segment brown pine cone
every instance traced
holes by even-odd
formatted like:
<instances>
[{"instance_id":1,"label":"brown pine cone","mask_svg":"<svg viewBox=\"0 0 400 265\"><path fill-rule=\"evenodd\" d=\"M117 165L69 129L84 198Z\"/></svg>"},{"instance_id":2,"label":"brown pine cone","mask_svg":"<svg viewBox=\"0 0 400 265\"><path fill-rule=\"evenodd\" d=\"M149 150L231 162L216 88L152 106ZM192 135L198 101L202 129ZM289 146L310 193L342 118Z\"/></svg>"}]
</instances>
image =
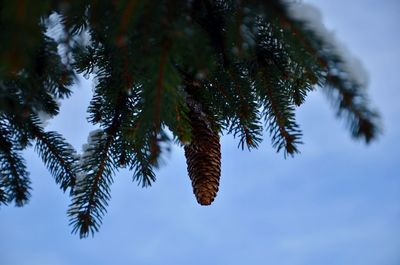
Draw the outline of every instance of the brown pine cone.
<instances>
[{"instance_id":1,"label":"brown pine cone","mask_svg":"<svg viewBox=\"0 0 400 265\"><path fill-rule=\"evenodd\" d=\"M210 123L207 118L204 112L202 112L200 104L191 99L187 100L189 109L189 117L192 129L192 135L191 142L184 147L188 171L191 181L192 181L193 191L199 204L204 205L210 205L216 196L218 191L219 182L221 171L221 156L219 134L211 129Z\"/></svg>"}]
</instances>

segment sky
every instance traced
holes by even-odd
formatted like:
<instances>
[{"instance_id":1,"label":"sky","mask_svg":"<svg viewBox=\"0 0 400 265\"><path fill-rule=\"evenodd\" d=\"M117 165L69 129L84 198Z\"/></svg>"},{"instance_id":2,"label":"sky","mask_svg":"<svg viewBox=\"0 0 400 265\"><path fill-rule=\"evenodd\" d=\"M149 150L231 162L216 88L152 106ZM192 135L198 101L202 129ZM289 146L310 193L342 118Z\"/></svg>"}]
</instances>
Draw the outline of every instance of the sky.
<instances>
[{"instance_id":1,"label":"sky","mask_svg":"<svg viewBox=\"0 0 400 265\"><path fill-rule=\"evenodd\" d=\"M369 74L369 96L383 117L384 133L377 141L368 146L352 139L343 121L337 119L333 110L323 94L317 91L311 93L296 114L304 134L301 154L286 160L272 148L267 135L258 150L249 152L237 149L237 141L230 136L222 137L222 174L218 196L212 206L205 207L197 205L187 173L183 150L176 146L165 158L165 164L157 173L157 180L151 188L143 189L132 182L132 173L122 170L115 176L110 203L100 231L93 237L81 239L71 232L66 213L69 202L68 196L60 191L54 181L32 149L24 153L31 175L33 191L29 204L22 208L11 206L0 208L0 265L135 264L219 264L330 265L400 265L400 141L399 105L400 34L400 2L396 0L335 0L307 0L320 9L324 22L356 57L360 58ZM88 80L82 79L69 100L62 102L61 114L51 121L47 129L60 131L78 151L86 141L88 132L94 129L86 121L86 109L89 103L92 86Z\"/></svg>"}]
</instances>

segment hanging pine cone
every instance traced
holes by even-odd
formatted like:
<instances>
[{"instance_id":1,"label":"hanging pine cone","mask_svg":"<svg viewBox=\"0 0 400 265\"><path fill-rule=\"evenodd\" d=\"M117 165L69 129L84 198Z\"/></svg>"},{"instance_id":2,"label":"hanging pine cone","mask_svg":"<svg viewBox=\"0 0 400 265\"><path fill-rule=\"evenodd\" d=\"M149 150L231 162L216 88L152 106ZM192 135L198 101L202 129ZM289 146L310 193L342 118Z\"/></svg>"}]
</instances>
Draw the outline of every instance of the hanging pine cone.
<instances>
[{"instance_id":1,"label":"hanging pine cone","mask_svg":"<svg viewBox=\"0 0 400 265\"><path fill-rule=\"evenodd\" d=\"M204 205L210 205L216 196L218 191L219 182L221 171L221 155L219 138L219 134L213 131L210 123L206 115L202 110L200 104L191 98L186 100L190 111L188 115L192 129L192 133L191 142L184 147L188 171L188 173L192 182L193 191L199 204Z\"/></svg>"}]
</instances>

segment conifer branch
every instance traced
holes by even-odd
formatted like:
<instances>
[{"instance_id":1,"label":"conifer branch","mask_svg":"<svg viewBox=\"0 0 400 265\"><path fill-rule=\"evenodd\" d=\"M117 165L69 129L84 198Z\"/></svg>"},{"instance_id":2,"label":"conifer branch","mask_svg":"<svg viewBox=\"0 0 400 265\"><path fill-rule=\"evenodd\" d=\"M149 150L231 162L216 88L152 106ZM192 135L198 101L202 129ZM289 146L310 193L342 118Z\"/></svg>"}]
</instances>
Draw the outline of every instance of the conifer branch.
<instances>
[{"instance_id":1,"label":"conifer branch","mask_svg":"<svg viewBox=\"0 0 400 265\"><path fill-rule=\"evenodd\" d=\"M158 164L164 143L171 143L167 130L171 131L176 142L184 146L190 175L196 196L201 204L211 203L218 189L221 162L219 133L225 131L239 137L239 147L256 148L261 140L264 119L272 139L272 145L279 151L283 149L285 157L298 152L298 146L301 142L301 132L295 120L295 108L304 102L308 93L316 86L323 87L337 109L338 115L345 118L354 137L364 139L368 143L379 134L379 115L372 109L363 87L364 83L348 67L345 56L327 39L322 27L312 27L305 17L295 15L289 3L281 0L265 1L258 0L229 1L193 0L189 1L175 1L173 8L168 1L68 1L68 9L54 2L29 4L36 7L32 15L1 17L3 40L0 49L2 63L0 71L0 204L15 201L18 207L28 201L30 181L20 152L36 140L35 150L63 190L71 188L72 200L68 212L73 232L85 237L99 229L110 197L110 189L115 172L121 167L126 167L133 171L133 180L143 187L150 186L156 177L153 170ZM73 71L86 75L94 74L95 89L89 108L89 122L102 128L89 135L89 141L80 160L73 150L57 132L45 132L39 118L41 112L51 117L59 113L58 99L68 97L74 76ZM47 30L51 23L62 31L60 37L49 37ZM50 13L59 13L58 17L45 19ZM17 11L17 6L10 1L9 5ZM82 36L89 37L84 42Z\"/></svg>"},{"instance_id":2,"label":"conifer branch","mask_svg":"<svg viewBox=\"0 0 400 265\"><path fill-rule=\"evenodd\" d=\"M256 41L256 57L253 65L258 71L251 70L253 77L256 81L255 84L257 93L259 96L263 107L264 114L270 134L272 138L272 145L279 151L284 148L284 156L293 155L299 152L296 145L301 144L301 131L295 121L294 108L293 103L297 102L293 94L305 95L308 89L306 86L299 87L295 82L296 78L287 76L296 70L290 58L281 42L281 36L277 36L274 32L273 28L261 19L257 22L260 27ZM302 98L300 98L298 103L301 103Z\"/></svg>"},{"instance_id":3,"label":"conifer branch","mask_svg":"<svg viewBox=\"0 0 400 265\"><path fill-rule=\"evenodd\" d=\"M214 48L217 55L221 62L224 66L228 66L230 63L226 50L224 29L225 25L223 14L227 11L226 8L222 2L214 1L211 2L207 0L195 0L192 4L192 18L204 29L208 36L211 44Z\"/></svg>"},{"instance_id":4,"label":"conifer branch","mask_svg":"<svg viewBox=\"0 0 400 265\"><path fill-rule=\"evenodd\" d=\"M144 132L140 131L144 128L141 126L143 115L134 115L132 114L138 111L138 105L140 104L138 95L132 95L127 98L126 105L120 109L122 111L121 120L121 124L122 126L120 134L116 140L114 148L119 153L119 163L122 157L123 163L122 167L129 166L129 170L133 170L133 181L137 181L142 187L149 187L156 179L153 169L154 165L153 156L151 152L152 145L151 141L158 141L158 138L154 139L154 136L152 130L148 130Z\"/></svg>"},{"instance_id":5,"label":"conifer branch","mask_svg":"<svg viewBox=\"0 0 400 265\"><path fill-rule=\"evenodd\" d=\"M302 134L298 126L295 122L294 109L291 104L287 99L289 97L283 93L284 91L282 87L274 88L267 84L264 88L266 91L265 97L263 98L264 104L264 113L272 139L273 147L277 148L277 152L284 148L284 156L290 155L292 156L296 153L298 153L297 145L302 143L300 139Z\"/></svg>"},{"instance_id":6,"label":"conifer branch","mask_svg":"<svg viewBox=\"0 0 400 265\"><path fill-rule=\"evenodd\" d=\"M306 29L302 26L301 22L294 20L289 16L288 9L288 4L281 1L269 1L265 2L257 0L253 2L257 2L263 6L263 11L274 15L271 17L276 17L278 21L272 21L276 26L278 30L282 29L285 37L288 43L298 44L291 48L297 48L295 49L291 49L291 54L297 58L306 58L304 52L314 57L315 61L320 68L325 69L327 68L327 63L320 55L319 48L315 45L321 44L321 42L316 36L314 32ZM313 71L308 71L311 73L316 73L316 69L314 64ZM311 57L307 57L310 59Z\"/></svg>"},{"instance_id":7,"label":"conifer branch","mask_svg":"<svg viewBox=\"0 0 400 265\"><path fill-rule=\"evenodd\" d=\"M106 211L107 202L110 198L110 186L113 181L112 176L114 171L117 167L117 163L113 158L111 149L119 126L119 115L115 115L111 126L103 132L102 130L94 132L89 140L92 141L87 148L86 153L82 158L82 170L81 177L76 184L74 195L68 213L71 219L69 224L73 225L73 233L79 232L80 237L87 237L90 233L93 235L95 231L98 231L102 217Z\"/></svg>"},{"instance_id":8,"label":"conifer branch","mask_svg":"<svg viewBox=\"0 0 400 265\"><path fill-rule=\"evenodd\" d=\"M137 181L139 186L140 185L143 187L148 187L157 179L153 170L154 165L153 156L151 152L152 146L151 146L154 139L152 134L150 130L143 136L138 133L137 127L139 127L140 117L134 124L122 130L120 139L119 140L117 146L121 146L125 152L124 155L125 164L130 167L128 168L133 171L133 181ZM155 139L157 141L159 139Z\"/></svg>"},{"instance_id":9,"label":"conifer branch","mask_svg":"<svg viewBox=\"0 0 400 265\"><path fill-rule=\"evenodd\" d=\"M16 206L20 207L27 203L29 199L30 195L30 182L26 168L24 160L18 153L18 151L11 141L8 140L13 138L12 137L9 132L4 127L0 129L0 189L2 189L2 200L6 198L8 202L14 201Z\"/></svg>"},{"instance_id":10,"label":"conifer branch","mask_svg":"<svg viewBox=\"0 0 400 265\"><path fill-rule=\"evenodd\" d=\"M152 133L151 148L152 163L156 163L157 158L160 153L160 148L157 139L157 135L161 125L160 120L160 116L162 100L162 95L164 88L164 81L165 71L166 65L168 61L168 55L172 44L169 40L165 40L164 45L161 52L156 83L155 107L154 116L154 120Z\"/></svg>"},{"instance_id":11,"label":"conifer branch","mask_svg":"<svg viewBox=\"0 0 400 265\"><path fill-rule=\"evenodd\" d=\"M1 173L0 175L0 205L2 204L7 205L8 200L7 195L5 189L5 183L2 182L4 182L3 179L5 179L2 175Z\"/></svg>"},{"instance_id":12,"label":"conifer branch","mask_svg":"<svg viewBox=\"0 0 400 265\"><path fill-rule=\"evenodd\" d=\"M340 117L344 116L351 131L351 135L355 138L363 138L367 144L381 133L379 126L380 117L377 111L369 108L369 101L363 90L356 85L343 79L337 75L329 75L327 79L326 90L328 97L330 98L337 109L337 113Z\"/></svg>"},{"instance_id":13,"label":"conifer branch","mask_svg":"<svg viewBox=\"0 0 400 265\"><path fill-rule=\"evenodd\" d=\"M138 182L138 185L141 185L143 187L149 187L154 181L155 183L156 178L155 174L153 170L153 165L151 157L151 145L142 146L142 148L134 147L133 150L134 156L130 164L131 164L130 169L134 171L133 180Z\"/></svg>"},{"instance_id":14,"label":"conifer branch","mask_svg":"<svg viewBox=\"0 0 400 265\"><path fill-rule=\"evenodd\" d=\"M245 143L249 150L252 148L257 148L262 139L262 127L259 123L260 118L260 114L258 109L256 96L252 88L253 84L249 76L246 75L248 69L241 69L239 66L239 69L232 69L228 72L232 81L233 93L231 93L234 97L236 114L231 123L228 133L233 133L233 137L239 136L239 141L238 145L243 151Z\"/></svg>"},{"instance_id":15,"label":"conifer branch","mask_svg":"<svg viewBox=\"0 0 400 265\"><path fill-rule=\"evenodd\" d=\"M346 118L351 131L352 136L356 138L364 138L365 142L368 143L377 137L381 131L379 122L380 118L378 112L369 107L369 102L360 85L353 81L345 77L349 74L342 68L342 60L332 49L332 45L319 38L316 33L306 27L303 22L294 20L289 17L284 5L271 2L269 4L270 10L272 10L279 16L280 24L283 28L287 28L291 35L293 40L300 43L309 54L314 57L314 61L318 63L320 70L316 68L310 71L318 74L312 78L314 84L318 84L326 88L328 96L332 99L338 110L338 116Z\"/></svg>"},{"instance_id":16,"label":"conifer branch","mask_svg":"<svg viewBox=\"0 0 400 265\"><path fill-rule=\"evenodd\" d=\"M37 152L55 179L56 183L60 185L61 189L65 192L69 187L72 195L76 181L78 161L77 155L72 146L66 143L64 138L57 133L52 131L48 132L45 132L39 127L32 125L32 131L36 139L35 151Z\"/></svg>"}]
</instances>

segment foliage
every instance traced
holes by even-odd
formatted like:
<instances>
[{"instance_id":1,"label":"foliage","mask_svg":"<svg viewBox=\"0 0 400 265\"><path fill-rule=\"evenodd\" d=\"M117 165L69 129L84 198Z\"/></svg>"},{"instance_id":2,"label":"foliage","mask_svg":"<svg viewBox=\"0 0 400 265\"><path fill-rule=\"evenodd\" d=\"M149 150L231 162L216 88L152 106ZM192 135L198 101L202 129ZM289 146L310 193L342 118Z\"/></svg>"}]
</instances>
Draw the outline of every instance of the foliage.
<instances>
[{"instance_id":1,"label":"foliage","mask_svg":"<svg viewBox=\"0 0 400 265\"><path fill-rule=\"evenodd\" d=\"M34 144L37 152L63 191L69 190L72 200L68 213L75 232L84 237L98 230L108 202L114 174L120 168L127 167L133 171L133 178L146 188L155 180L155 170L165 145L174 142L184 145L191 141L191 127L188 115L187 98L192 97L201 103L214 131L230 133L237 137L240 148L258 148L265 127L269 133L274 147L288 157L298 153L302 134L295 118L295 108L304 103L308 93L318 87L326 92L336 108L339 116L344 117L349 125L352 136L370 142L379 134L379 115L371 108L363 86L351 79L343 64L345 59L336 54L331 46L302 21L291 18L287 1L212 1L208 0L146 1L67 1L46 0L42 1L0 1L0 202L21 206L29 200L30 180L21 151ZM88 109L90 122L102 128L90 134L84 154L78 155L58 132L46 132L41 121L42 115L55 116L59 111L58 100L69 97L77 74L92 75L95 83L94 94Z\"/></svg>"}]
</instances>

